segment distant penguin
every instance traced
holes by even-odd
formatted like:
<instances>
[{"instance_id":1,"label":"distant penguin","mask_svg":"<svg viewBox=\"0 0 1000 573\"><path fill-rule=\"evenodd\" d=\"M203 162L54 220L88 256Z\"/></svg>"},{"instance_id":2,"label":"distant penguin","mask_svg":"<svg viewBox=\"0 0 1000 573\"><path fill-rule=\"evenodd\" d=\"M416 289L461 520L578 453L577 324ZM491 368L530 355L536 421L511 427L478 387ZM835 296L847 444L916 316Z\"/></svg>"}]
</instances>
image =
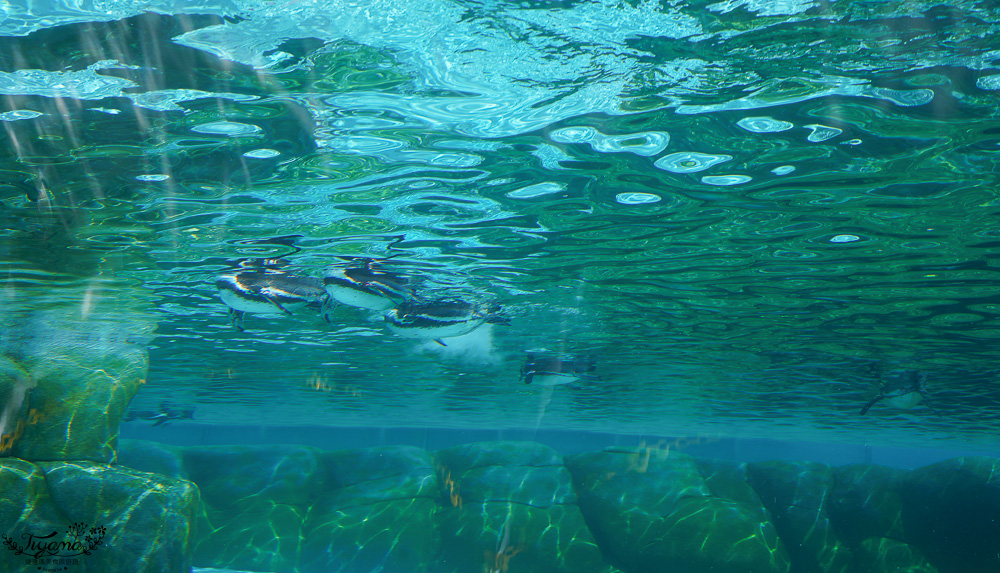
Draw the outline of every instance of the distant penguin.
<instances>
[{"instance_id":1,"label":"distant penguin","mask_svg":"<svg viewBox=\"0 0 1000 573\"><path fill-rule=\"evenodd\" d=\"M538 355L534 353L527 353L525 364L520 368L521 379L524 384L534 384L540 386L553 386L571 384L583 380L594 380L599 378L594 373L596 369L596 362L591 358L585 358L577 357L566 359L559 356L550 354Z\"/></svg>"},{"instance_id":2,"label":"distant penguin","mask_svg":"<svg viewBox=\"0 0 1000 573\"><path fill-rule=\"evenodd\" d=\"M433 340L443 346L447 345L440 339L460 336L470 332L485 323L509 325L508 319L500 313L499 304L485 308L460 300L439 300L434 302L422 303L413 301L405 303L387 313L384 317L388 330L400 336Z\"/></svg>"},{"instance_id":3,"label":"distant penguin","mask_svg":"<svg viewBox=\"0 0 1000 573\"><path fill-rule=\"evenodd\" d=\"M860 415L864 415L876 404L880 402L889 407L903 409L912 409L919 405L926 396L926 372L911 370L897 370L880 377L882 384L878 395L871 399L860 411ZM935 411L928 406L933 413Z\"/></svg>"},{"instance_id":4,"label":"distant penguin","mask_svg":"<svg viewBox=\"0 0 1000 573\"><path fill-rule=\"evenodd\" d=\"M330 267L324 272L323 287L331 298L345 305L379 311L388 310L414 297L412 290L408 286L408 280L400 274L374 268L375 262L370 259L362 259L363 263L361 267Z\"/></svg>"},{"instance_id":5,"label":"distant penguin","mask_svg":"<svg viewBox=\"0 0 1000 573\"><path fill-rule=\"evenodd\" d=\"M175 408L168 402L162 402L158 410L153 411L135 410L128 411L123 418L122 422L127 422L137 420L141 420L153 422L152 426L157 426L164 425L173 421L189 419L193 419L194 408L187 408L183 409Z\"/></svg>"},{"instance_id":6,"label":"distant penguin","mask_svg":"<svg viewBox=\"0 0 1000 573\"><path fill-rule=\"evenodd\" d=\"M229 307L232 323L238 330L243 331L242 324L245 313L265 314L279 312L290 314L294 310L307 306L317 307L323 313L328 303L328 296L323 288L320 280L310 277L297 275L274 269L259 269L219 275L215 282L222 302Z\"/></svg>"}]
</instances>

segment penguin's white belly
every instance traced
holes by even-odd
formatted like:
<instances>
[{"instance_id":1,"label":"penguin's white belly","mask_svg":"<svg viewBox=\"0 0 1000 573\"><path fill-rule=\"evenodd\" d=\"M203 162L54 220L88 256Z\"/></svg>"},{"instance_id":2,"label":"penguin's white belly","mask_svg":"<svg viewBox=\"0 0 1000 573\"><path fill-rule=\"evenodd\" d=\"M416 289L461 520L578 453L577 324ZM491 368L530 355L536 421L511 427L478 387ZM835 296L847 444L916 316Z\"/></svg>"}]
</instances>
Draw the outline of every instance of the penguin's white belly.
<instances>
[{"instance_id":1,"label":"penguin's white belly","mask_svg":"<svg viewBox=\"0 0 1000 573\"><path fill-rule=\"evenodd\" d=\"M910 409L914 408L922 402L923 396L918 392L910 392L899 396L892 397L884 399L884 402L887 406L900 409Z\"/></svg>"},{"instance_id":2,"label":"penguin's white belly","mask_svg":"<svg viewBox=\"0 0 1000 573\"><path fill-rule=\"evenodd\" d=\"M220 297L223 303L229 307L237 311L258 314L281 314L282 310L275 305L269 302L246 299L228 290L220 290ZM282 303L283 307L290 311L303 307L307 302L290 302Z\"/></svg>"},{"instance_id":3,"label":"penguin's white belly","mask_svg":"<svg viewBox=\"0 0 1000 573\"><path fill-rule=\"evenodd\" d=\"M326 285L325 290L333 299L345 305L361 308L380 311L392 309L394 305L393 301L383 296L375 294L367 293L345 287L340 287L333 285Z\"/></svg>"},{"instance_id":4,"label":"penguin's white belly","mask_svg":"<svg viewBox=\"0 0 1000 573\"><path fill-rule=\"evenodd\" d=\"M531 385L545 386L549 387L574 383L579 381L580 379L577 375L568 373L539 372L533 375L531 381Z\"/></svg>"},{"instance_id":5,"label":"penguin's white belly","mask_svg":"<svg viewBox=\"0 0 1000 573\"><path fill-rule=\"evenodd\" d=\"M434 339L456 337L470 332L485 322L483 319L477 319L440 326L409 327L397 325L391 322L386 323L387 327L390 331L403 337L412 338Z\"/></svg>"}]
</instances>

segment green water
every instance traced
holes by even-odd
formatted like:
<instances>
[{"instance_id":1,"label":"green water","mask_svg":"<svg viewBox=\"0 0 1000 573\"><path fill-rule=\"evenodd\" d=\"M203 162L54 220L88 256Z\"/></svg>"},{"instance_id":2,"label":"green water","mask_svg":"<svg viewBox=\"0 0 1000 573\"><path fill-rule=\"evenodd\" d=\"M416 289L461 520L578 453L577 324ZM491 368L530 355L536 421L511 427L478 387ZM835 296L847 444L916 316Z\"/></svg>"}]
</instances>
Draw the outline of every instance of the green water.
<instances>
[{"instance_id":1,"label":"green water","mask_svg":"<svg viewBox=\"0 0 1000 573\"><path fill-rule=\"evenodd\" d=\"M147 15L127 2L8 9L0 28L0 93L4 94L0 154L0 239L6 316L41 317L27 334L8 330L6 347L84 333L104 344L149 344L152 370L133 407L153 408L166 398L207 423L577 429L632 433L740 435L826 441L995 446L1000 407L996 368L1000 302L997 297L997 163L1000 158L998 11L987 2L588 2L428 2L157 3ZM285 258L297 272L317 277L340 256L391 257L395 268L417 279L422 294L497 301L512 319L445 348L391 335L376 315L338 306L327 323L316 313L247 317L244 334L231 327L211 281L249 258ZM525 352L536 349L595 358L600 379L570 387L534 388L518 381ZM871 368L926 371L928 407L900 410L878 404L863 418L858 410L880 390ZM75 326L45 318L74 288L89 293ZM122 298L156 328L115 326Z\"/></svg>"}]
</instances>

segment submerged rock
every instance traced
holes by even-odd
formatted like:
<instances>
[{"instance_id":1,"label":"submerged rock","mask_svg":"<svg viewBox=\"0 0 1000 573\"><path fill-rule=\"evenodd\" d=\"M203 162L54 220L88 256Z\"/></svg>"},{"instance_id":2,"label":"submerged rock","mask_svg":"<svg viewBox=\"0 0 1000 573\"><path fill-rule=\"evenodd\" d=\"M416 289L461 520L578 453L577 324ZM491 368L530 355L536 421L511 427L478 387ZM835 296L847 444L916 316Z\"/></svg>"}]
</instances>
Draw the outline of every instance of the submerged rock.
<instances>
[{"instance_id":1,"label":"submerged rock","mask_svg":"<svg viewBox=\"0 0 1000 573\"><path fill-rule=\"evenodd\" d=\"M125 468L87 462L46 462L35 464L14 458L0 459L0 491L5 492L0 504L0 522L5 524L4 550L0 550L0 571L38 571L39 564L26 565L27 558L72 559L73 570L96 573L136 572L187 573L191 568L192 523L199 500L197 487L186 481ZM49 536L47 550L41 550L38 538Z\"/></svg>"},{"instance_id":2,"label":"submerged rock","mask_svg":"<svg viewBox=\"0 0 1000 573\"><path fill-rule=\"evenodd\" d=\"M832 573L847 573L851 571L854 556L851 550L836 534L827 511L826 502L833 483L833 467L813 462L796 462L772 461L746 464L746 471L749 482L773 517L774 526L788 551L793 571Z\"/></svg>"},{"instance_id":3,"label":"submerged rock","mask_svg":"<svg viewBox=\"0 0 1000 573\"><path fill-rule=\"evenodd\" d=\"M141 471L154 473L182 479L189 479L183 464L182 448L151 441L126 439L120 441L117 452L117 464Z\"/></svg>"},{"instance_id":4,"label":"submerged rock","mask_svg":"<svg viewBox=\"0 0 1000 573\"><path fill-rule=\"evenodd\" d=\"M1000 556L1000 459L960 458L909 471L862 464L835 467L809 462L742 463L703 459L654 448L583 453L563 460L552 448L529 442L476 443L445 449L432 455L418 447L396 446L334 451L298 446L175 447L140 441L122 441L121 463L165 474L152 480L155 493L188 477L203 487L196 520L199 531L192 561L199 566L288 573L367 573L373 571L417 573L560 573L661 572L688 573L993 573ZM35 464L11 458L0 461L0 518L65 528L66 513L118 523L100 504L127 505L127 492L101 485L102 480L135 485L141 472L122 468L118 478L90 462ZM181 526L148 508L149 525L134 525L134 518L117 518L135 527L159 530L154 520L164 518L171 535L184 535ZM164 540L135 542L132 553L157 552Z\"/></svg>"},{"instance_id":5,"label":"submerged rock","mask_svg":"<svg viewBox=\"0 0 1000 573\"><path fill-rule=\"evenodd\" d=\"M707 463L703 467L709 477L706 481L694 459L684 454L645 449L635 450L610 449L602 452L586 453L567 458L566 463L573 476L581 508L595 536L609 557L629 571L643 573L669 570L681 573L708 571L723 573L783 573L789 571L788 557L766 513L754 494L741 480L738 467Z\"/></svg>"},{"instance_id":6,"label":"submerged rock","mask_svg":"<svg viewBox=\"0 0 1000 573\"><path fill-rule=\"evenodd\" d=\"M111 353L102 353L79 347L58 349L19 365L26 374L30 384L20 407L0 440L0 456L6 455L34 461L87 460L104 463L113 463L121 418L129 402L144 381L149 360L146 352L135 347L122 347ZM10 368L0 375L0 393L10 396L18 393L18 377L9 374Z\"/></svg>"},{"instance_id":7,"label":"submerged rock","mask_svg":"<svg viewBox=\"0 0 1000 573\"><path fill-rule=\"evenodd\" d=\"M441 486L440 498L444 506L436 517L442 537L439 571L455 572L476 571L561 572L572 573L603 572L609 569L577 505L570 475L558 454L547 446L530 442L498 442L468 444L439 451L434 455Z\"/></svg>"},{"instance_id":8,"label":"submerged rock","mask_svg":"<svg viewBox=\"0 0 1000 573\"><path fill-rule=\"evenodd\" d=\"M322 450L308 446L288 445L264 445L260 446L201 446L182 448L184 470L191 480L198 484L206 503L220 510L241 511L278 504L293 505L306 505L317 493L320 483L317 478Z\"/></svg>"},{"instance_id":9,"label":"submerged rock","mask_svg":"<svg viewBox=\"0 0 1000 573\"><path fill-rule=\"evenodd\" d=\"M240 569L290 571L297 565L303 537L303 522L309 505L320 491L319 471L321 450L305 446L268 445L264 446L209 446L180 448L184 473L201 488L203 505L199 514L199 538L195 548L194 560L197 565Z\"/></svg>"},{"instance_id":10,"label":"submerged rock","mask_svg":"<svg viewBox=\"0 0 1000 573\"><path fill-rule=\"evenodd\" d=\"M979 456L955 458L912 470L899 488L902 505L902 518L909 542L918 547L941 573L1000 572L1000 459Z\"/></svg>"},{"instance_id":11,"label":"submerged rock","mask_svg":"<svg viewBox=\"0 0 1000 573\"><path fill-rule=\"evenodd\" d=\"M827 512L839 536L846 541L856 543L868 538L888 538L905 543L907 539L903 530L899 485L907 475L907 471L882 466L863 464L853 464L833 469L833 481L827 500Z\"/></svg>"},{"instance_id":12,"label":"submerged rock","mask_svg":"<svg viewBox=\"0 0 1000 573\"><path fill-rule=\"evenodd\" d=\"M854 571L862 571L866 573L939 573L938 569L931 565L923 554L913 546L893 539L885 538L870 538L861 542L855 553L858 557L858 564ZM969 572L974 571L968 568Z\"/></svg>"},{"instance_id":13,"label":"submerged rock","mask_svg":"<svg viewBox=\"0 0 1000 573\"><path fill-rule=\"evenodd\" d=\"M354 450L324 452L321 457L324 487L309 510L305 523L299 571L305 573L391 571L414 573L433 571L440 540L434 520L438 487L430 456L422 449L405 446L386 446Z\"/></svg>"}]
</instances>

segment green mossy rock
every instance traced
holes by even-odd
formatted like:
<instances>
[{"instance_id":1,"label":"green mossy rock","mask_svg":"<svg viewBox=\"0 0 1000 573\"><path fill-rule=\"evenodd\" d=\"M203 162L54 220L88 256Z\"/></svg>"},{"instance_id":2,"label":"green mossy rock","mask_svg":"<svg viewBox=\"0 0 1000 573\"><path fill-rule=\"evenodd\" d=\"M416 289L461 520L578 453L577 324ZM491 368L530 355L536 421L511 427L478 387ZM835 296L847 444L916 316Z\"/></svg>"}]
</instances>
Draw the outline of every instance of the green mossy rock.
<instances>
[{"instance_id":1,"label":"green mossy rock","mask_svg":"<svg viewBox=\"0 0 1000 573\"><path fill-rule=\"evenodd\" d=\"M81 542L90 546L88 536L101 537L101 544L93 545L89 554L78 555L74 570L86 573L189 573L191 566L190 547L193 518L199 499L197 488L189 482L129 469L88 462L45 462L36 464L14 459L0 460L0 487L4 493L4 502L0 503L0 519L10 525L5 535L15 543L23 545L27 534L44 535L56 532L52 540ZM24 555L15 555L8 545L0 554L0 570L5 572L38 571L38 565L29 565ZM78 524L86 531L77 538L70 534ZM103 528L103 535L90 528Z\"/></svg>"},{"instance_id":2,"label":"green mossy rock","mask_svg":"<svg viewBox=\"0 0 1000 573\"><path fill-rule=\"evenodd\" d=\"M748 507L755 507L760 509L760 519L767 522L770 518L763 506L760 496L756 492L747 482L746 469L746 464L724 460L692 458L698 471L703 477L712 495L718 497L743 503Z\"/></svg>"},{"instance_id":3,"label":"green mossy rock","mask_svg":"<svg viewBox=\"0 0 1000 573\"><path fill-rule=\"evenodd\" d=\"M404 446L387 446L355 450L324 452L321 458L324 487L312 506L305 524L299 572L304 573L394 571L413 573L433 571L434 557L440 547L440 537L434 521L439 490L431 458L425 450Z\"/></svg>"},{"instance_id":4,"label":"green mossy rock","mask_svg":"<svg viewBox=\"0 0 1000 573\"><path fill-rule=\"evenodd\" d=\"M570 475L556 451L544 445L528 442L498 442L469 444L439 451L434 456L442 488L440 499L445 508L437 514L442 536L441 571L455 572L510 569L527 572L604 572L608 567L577 505Z\"/></svg>"},{"instance_id":5,"label":"green mossy rock","mask_svg":"<svg viewBox=\"0 0 1000 573\"><path fill-rule=\"evenodd\" d=\"M195 446L181 449L184 470L191 480L198 484L205 504L214 509L235 515L243 511L260 510L269 511L273 503L306 507L316 496L323 481L319 479L321 450L307 446L289 445L263 445L259 446Z\"/></svg>"},{"instance_id":6,"label":"green mossy rock","mask_svg":"<svg viewBox=\"0 0 1000 573\"><path fill-rule=\"evenodd\" d=\"M858 560L856 571L867 573L938 573L938 569L932 566L922 554L912 546L893 539L881 538L871 538L865 540L861 543L857 552Z\"/></svg>"},{"instance_id":7,"label":"green mossy rock","mask_svg":"<svg viewBox=\"0 0 1000 573\"><path fill-rule=\"evenodd\" d=\"M853 554L850 549L836 534L827 513L826 503L833 484L833 468L824 464L809 462L770 461L746 464L748 482L758 494L772 516L774 525L791 558L792 570L798 573L848 573L852 571Z\"/></svg>"},{"instance_id":8,"label":"green mossy rock","mask_svg":"<svg viewBox=\"0 0 1000 573\"><path fill-rule=\"evenodd\" d=\"M343 507L336 511L317 511L309 515L302 550L300 573L367 573L374 571L409 573L436 572L434 557L440 547L440 537L434 519L438 506L434 499L422 498L387 500L351 507Z\"/></svg>"},{"instance_id":9,"label":"green mossy rock","mask_svg":"<svg viewBox=\"0 0 1000 573\"><path fill-rule=\"evenodd\" d=\"M21 435L8 453L12 456L33 461L87 460L102 463L114 463L120 421L128 404L144 381L148 366L148 356L145 350L133 345L122 345L113 353L105 353L83 347L65 349L25 364L34 386L28 393L27 406L36 413L27 423Z\"/></svg>"},{"instance_id":10,"label":"green mossy rock","mask_svg":"<svg viewBox=\"0 0 1000 573\"><path fill-rule=\"evenodd\" d=\"M433 573L462 573L470 571L514 571L525 573L559 572L574 573L605 572L609 569L577 506L572 504L539 508L518 503L503 502L472 503L443 509L438 514L438 522L442 535L442 550Z\"/></svg>"},{"instance_id":11,"label":"green mossy rock","mask_svg":"<svg viewBox=\"0 0 1000 573\"><path fill-rule=\"evenodd\" d=\"M1000 570L1000 459L974 456L951 459L912 470L900 486L903 524L909 543L919 549L941 573L990 573Z\"/></svg>"},{"instance_id":12,"label":"green mossy rock","mask_svg":"<svg viewBox=\"0 0 1000 573\"><path fill-rule=\"evenodd\" d=\"M53 502L42 470L38 465L16 458L2 458L0 464L0 532L20 545L24 540L22 535L28 533L47 533L57 529L61 531L69 524L65 516L60 513ZM15 565L20 565L19 561L23 561L23 556L14 559L14 555L4 547L0 547L0 571L16 571Z\"/></svg>"},{"instance_id":13,"label":"green mossy rock","mask_svg":"<svg viewBox=\"0 0 1000 573\"><path fill-rule=\"evenodd\" d=\"M700 472L698 464L688 455L672 452L609 449L603 452L581 454L567 458L567 466L572 473L580 505L594 534L607 553L626 570L640 573L666 571L688 573L707 571L722 573L783 573L789 571L789 559L762 507L746 486L738 467L708 463L703 465L712 482L712 488ZM727 493L738 499L727 499L718 495Z\"/></svg>"},{"instance_id":14,"label":"green mossy rock","mask_svg":"<svg viewBox=\"0 0 1000 573\"><path fill-rule=\"evenodd\" d=\"M193 562L198 566L221 567L239 570L289 572L295 572L301 549L304 519L306 510L299 506L283 504L269 503L258 500L251 509L234 514L227 511L218 511L204 505L198 517L198 541L194 549Z\"/></svg>"},{"instance_id":15,"label":"green mossy rock","mask_svg":"<svg viewBox=\"0 0 1000 573\"><path fill-rule=\"evenodd\" d=\"M182 448L145 440L130 440L126 439L119 441L117 453L117 463L123 466L142 471L183 479L189 479L187 472L183 467Z\"/></svg>"},{"instance_id":16,"label":"green mossy rock","mask_svg":"<svg viewBox=\"0 0 1000 573\"><path fill-rule=\"evenodd\" d=\"M342 507L362 505L384 501L388 499L435 498L439 489L431 457L424 449L407 446L383 446L361 449L323 452L321 456L323 486L323 495L317 502L317 510L334 511Z\"/></svg>"},{"instance_id":17,"label":"green mossy rock","mask_svg":"<svg viewBox=\"0 0 1000 573\"><path fill-rule=\"evenodd\" d=\"M299 559L303 534L303 523L310 504L318 496L323 482L320 459L321 450L306 446L284 445L258 446L204 446L177 448L183 465L180 470L199 486L202 492L203 507L198 515L199 538L194 551L194 561L198 566L273 571L294 571ZM156 465L170 464L169 452L148 451L143 460Z\"/></svg>"},{"instance_id":18,"label":"green mossy rock","mask_svg":"<svg viewBox=\"0 0 1000 573\"><path fill-rule=\"evenodd\" d=\"M562 458L553 448L534 442L512 441L502 442L482 442L465 444L437 451L434 456L436 463L449 468L456 473L462 473L472 468L490 466L560 466L563 462Z\"/></svg>"},{"instance_id":19,"label":"green mossy rock","mask_svg":"<svg viewBox=\"0 0 1000 573\"><path fill-rule=\"evenodd\" d=\"M901 512L902 508L899 486L908 475L907 471L881 466L862 464L854 464L836 468L833 473L834 481L826 503L827 511L839 537L853 547L867 538L889 538L903 543L907 541L903 528Z\"/></svg>"},{"instance_id":20,"label":"green mossy rock","mask_svg":"<svg viewBox=\"0 0 1000 573\"><path fill-rule=\"evenodd\" d=\"M0 458L9 456L15 443L20 440L27 426L37 420L37 412L32 413L29 407L29 392L36 385L26 370L12 358L7 356L0 356Z\"/></svg>"}]
</instances>

